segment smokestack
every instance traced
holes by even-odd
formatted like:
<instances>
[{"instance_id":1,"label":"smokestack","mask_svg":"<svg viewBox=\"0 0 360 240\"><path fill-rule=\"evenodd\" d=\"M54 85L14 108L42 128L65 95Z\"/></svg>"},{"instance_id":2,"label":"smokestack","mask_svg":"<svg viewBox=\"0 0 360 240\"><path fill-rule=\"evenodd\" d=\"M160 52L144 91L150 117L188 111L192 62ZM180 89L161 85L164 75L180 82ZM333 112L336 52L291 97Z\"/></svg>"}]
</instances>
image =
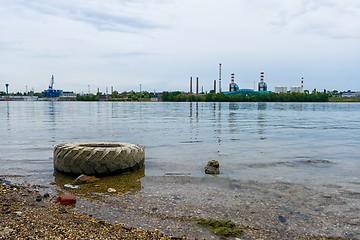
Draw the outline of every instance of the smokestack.
<instances>
[{"instance_id":1,"label":"smokestack","mask_svg":"<svg viewBox=\"0 0 360 240\"><path fill-rule=\"evenodd\" d=\"M221 68L222 64L220 62L219 67L219 92L220 94L222 90L221 87Z\"/></svg>"},{"instance_id":2,"label":"smokestack","mask_svg":"<svg viewBox=\"0 0 360 240\"><path fill-rule=\"evenodd\" d=\"M198 87L199 81L198 76L196 79L196 95L198 95L199 91L198 92L199 88L198 90L199 85Z\"/></svg>"},{"instance_id":3,"label":"smokestack","mask_svg":"<svg viewBox=\"0 0 360 240\"><path fill-rule=\"evenodd\" d=\"M190 94L192 94L192 77L190 77Z\"/></svg>"},{"instance_id":4,"label":"smokestack","mask_svg":"<svg viewBox=\"0 0 360 240\"><path fill-rule=\"evenodd\" d=\"M260 75L260 81L263 82L264 82L264 72L261 72Z\"/></svg>"},{"instance_id":5,"label":"smokestack","mask_svg":"<svg viewBox=\"0 0 360 240\"><path fill-rule=\"evenodd\" d=\"M113 92L113 86L111 86L111 95Z\"/></svg>"},{"instance_id":6,"label":"smokestack","mask_svg":"<svg viewBox=\"0 0 360 240\"><path fill-rule=\"evenodd\" d=\"M9 95L8 90L9 84L5 84L6 88L6 95Z\"/></svg>"},{"instance_id":7,"label":"smokestack","mask_svg":"<svg viewBox=\"0 0 360 240\"><path fill-rule=\"evenodd\" d=\"M214 93L216 93L216 80L214 80Z\"/></svg>"}]
</instances>

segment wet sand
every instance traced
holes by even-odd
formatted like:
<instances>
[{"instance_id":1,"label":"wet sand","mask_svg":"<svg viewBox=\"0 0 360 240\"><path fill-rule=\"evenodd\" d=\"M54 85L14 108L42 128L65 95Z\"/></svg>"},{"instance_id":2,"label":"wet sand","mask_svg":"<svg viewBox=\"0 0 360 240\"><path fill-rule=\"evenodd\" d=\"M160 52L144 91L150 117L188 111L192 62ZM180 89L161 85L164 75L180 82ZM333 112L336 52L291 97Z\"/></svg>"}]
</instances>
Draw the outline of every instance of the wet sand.
<instances>
[{"instance_id":1,"label":"wet sand","mask_svg":"<svg viewBox=\"0 0 360 240\"><path fill-rule=\"evenodd\" d=\"M226 220L231 220L244 229L241 239L309 239L327 237L350 239L360 239L360 193L349 191L340 186L334 185L326 185L314 187L308 187L298 184L282 182L265 183L244 181L210 176L199 178L184 176L167 176L165 177L146 177L141 180L142 190L134 194L114 195L104 195L101 201L90 201L85 198L78 209L88 214L92 214L112 222L123 222L132 226L148 229L157 228L166 234L201 239L217 238L191 220L193 218L210 218ZM96 208L91 208L92 204L96 204Z\"/></svg>"},{"instance_id":2,"label":"wet sand","mask_svg":"<svg viewBox=\"0 0 360 240\"><path fill-rule=\"evenodd\" d=\"M86 189L86 191L81 191L82 185L77 189L67 191L77 194L77 205L66 209L72 215L81 216L81 223L90 229L99 228L98 223L104 223L115 232L123 226L130 226L135 229L152 230L149 235L161 232L169 236L205 239L225 239L211 233L205 228L197 224L192 218L211 218L225 220L231 220L243 229L243 234L237 239L360 239L360 193L348 190L344 187L336 185L305 186L300 184L281 182L264 183L244 181L213 176L198 177L184 176L165 176L161 177L146 177L139 179L141 188L134 192L130 190L125 193L110 193L97 191L95 186ZM58 209L56 205L50 204L39 208L33 197L29 197L28 203L33 212L41 209L49 214L57 214ZM65 191L57 186L32 186L39 193L49 192L52 197L56 196L58 190ZM8 224L2 220L19 217L12 211L5 214L2 210L0 234L4 232ZM60 224L65 229L78 226L60 220ZM153 239L144 235L140 238L127 238L130 239ZM34 223L23 221L24 225ZM22 199L22 193L17 198Z\"/></svg>"}]
</instances>

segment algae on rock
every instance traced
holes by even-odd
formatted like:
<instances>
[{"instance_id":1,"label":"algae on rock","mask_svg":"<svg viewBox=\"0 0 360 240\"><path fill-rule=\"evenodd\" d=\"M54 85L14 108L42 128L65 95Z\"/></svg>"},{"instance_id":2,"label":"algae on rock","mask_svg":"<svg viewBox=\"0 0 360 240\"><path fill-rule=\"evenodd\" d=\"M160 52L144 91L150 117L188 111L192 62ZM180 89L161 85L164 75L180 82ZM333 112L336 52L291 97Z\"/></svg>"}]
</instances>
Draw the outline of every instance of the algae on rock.
<instances>
[{"instance_id":1,"label":"algae on rock","mask_svg":"<svg viewBox=\"0 0 360 240\"><path fill-rule=\"evenodd\" d=\"M195 218L195 221L199 224L203 226L208 227L211 231L212 232L217 235L220 236L231 237L229 236L235 237L240 236L243 230L230 220L219 220L213 219L199 218Z\"/></svg>"}]
</instances>

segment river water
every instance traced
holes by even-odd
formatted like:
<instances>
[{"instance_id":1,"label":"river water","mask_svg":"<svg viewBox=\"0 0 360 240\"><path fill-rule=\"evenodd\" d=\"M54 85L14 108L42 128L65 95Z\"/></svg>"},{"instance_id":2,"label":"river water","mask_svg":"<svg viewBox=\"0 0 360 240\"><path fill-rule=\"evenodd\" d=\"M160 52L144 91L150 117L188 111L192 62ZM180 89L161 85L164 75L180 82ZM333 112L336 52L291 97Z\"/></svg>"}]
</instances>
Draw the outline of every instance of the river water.
<instances>
[{"instance_id":1,"label":"river water","mask_svg":"<svg viewBox=\"0 0 360 240\"><path fill-rule=\"evenodd\" d=\"M358 190L360 183L360 104L354 103L206 103L128 102L35 102L0 102L0 175L21 175L38 184L47 184L53 181L52 151L56 144L78 141L115 141L137 143L145 146L145 176L183 175L196 177L204 175L204 167L209 160L214 159L220 161L221 177L264 182L282 181L311 184L337 184Z\"/></svg>"}]
</instances>

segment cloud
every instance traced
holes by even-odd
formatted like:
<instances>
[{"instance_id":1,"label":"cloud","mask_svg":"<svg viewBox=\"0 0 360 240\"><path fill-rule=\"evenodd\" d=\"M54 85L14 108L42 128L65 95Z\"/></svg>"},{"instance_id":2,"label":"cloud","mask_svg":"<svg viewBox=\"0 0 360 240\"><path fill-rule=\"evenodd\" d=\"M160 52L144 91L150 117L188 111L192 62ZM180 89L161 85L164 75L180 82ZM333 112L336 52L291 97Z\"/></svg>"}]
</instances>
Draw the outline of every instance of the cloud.
<instances>
[{"instance_id":1,"label":"cloud","mask_svg":"<svg viewBox=\"0 0 360 240\"><path fill-rule=\"evenodd\" d=\"M0 49L3 50L8 50L8 51L17 49L16 44L16 42L12 41L0 41Z\"/></svg>"},{"instance_id":2,"label":"cloud","mask_svg":"<svg viewBox=\"0 0 360 240\"><path fill-rule=\"evenodd\" d=\"M345 1L323 0L302 0L293 2L290 4L284 4L279 6L275 20L271 22L271 25L283 30L296 32L300 34L308 34L337 39L353 38L356 39L360 38L360 26L356 23L360 22L360 17L359 13L360 9L360 4L356 1Z\"/></svg>"},{"instance_id":3,"label":"cloud","mask_svg":"<svg viewBox=\"0 0 360 240\"><path fill-rule=\"evenodd\" d=\"M117 51L112 51L114 52L109 52L101 54L99 54L99 57L106 58L111 58L128 57L136 57L151 56L155 56L158 54L144 52L136 51L127 51L129 52L121 51L123 52Z\"/></svg>"},{"instance_id":4,"label":"cloud","mask_svg":"<svg viewBox=\"0 0 360 240\"><path fill-rule=\"evenodd\" d=\"M27 1L29 0L18 0L11 3L19 9L23 8L45 15L67 18L76 21L84 22L93 26L101 31L137 32L138 30L151 29L155 29L165 27L161 24L158 24L148 19L143 18L141 15L134 16L127 12L129 1L123 1L120 3L116 4L115 12L111 5L108 6L104 4L100 5L102 1L98 5L94 4L92 6L90 1L57 1L49 0L45 2L37 0Z\"/></svg>"}]
</instances>

